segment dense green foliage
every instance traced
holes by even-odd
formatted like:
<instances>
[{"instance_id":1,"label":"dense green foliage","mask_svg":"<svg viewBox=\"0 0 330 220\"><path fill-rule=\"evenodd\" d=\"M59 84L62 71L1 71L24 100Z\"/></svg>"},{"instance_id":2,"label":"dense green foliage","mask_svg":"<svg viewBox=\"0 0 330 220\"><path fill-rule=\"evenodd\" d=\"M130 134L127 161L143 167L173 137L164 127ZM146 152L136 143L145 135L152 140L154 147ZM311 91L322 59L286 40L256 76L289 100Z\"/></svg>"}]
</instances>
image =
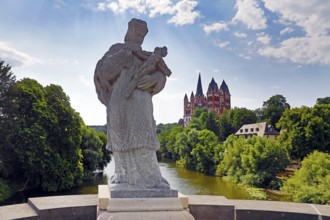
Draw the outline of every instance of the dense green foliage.
<instances>
[{"instance_id":1,"label":"dense green foliage","mask_svg":"<svg viewBox=\"0 0 330 220\"><path fill-rule=\"evenodd\" d=\"M102 132L98 132L93 129L86 126L84 128L83 126L82 141L80 147L82 151L83 157L83 162L84 174L85 178L90 178L93 176L93 172L97 170L103 170L106 165L110 162L110 156L106 149L107 140L106 135Z\"/></svg>"},{"instance_id":2,"label":"dense green foliage","mask_svg":"<svg viewBox=\"0 0 330 220\"><path fill-rule=\"evenodd\" d=\"M164 124L161 123L157 125L156 130L157 134L165 130L170 130L172 128L177 126L177 123L174 123Z\"/></svg>"},{"instance_id":3,"label":"dense green foliage","mask_svg":"<svg viewBox=\"0 0 330 220\"><path fill-rule=\"evenodd\" d=\"M8 65L4 65L4 61L0 60L0 115L2 115L2 110L6 103L5 102L6 95L11 86L15 83L15 77L11 71L11 67Z\"/></svg>"},{"instance_id":4,"label":"dense green foliage","mask_svg":"<svg viewBox=\"0 0 330 220\"><path fill-rule=\"evenodd\" d=\"M252 111L245 108L234 108L230 111L224 112L225 113L221 115L218 120L219 122L219 138L221 141L225 141L229 135L234 134L239 128L245 124L249 124L256 123L257 119L256 114Z\"/></svg>"},{"instance_id":5,"label":"dense green foliage","mask_svg":"<svg viewBox=\"0 0 330 220\"><path fill-rule=\"evenodd\" d=\"M284 96L280 95L274 95L264 102L262 108L257 112L261 115L259 115L259 120L261 121L265 121L267 122L274 127L276 127L277 122L279 121L283 113L286 109L290 109L290 105L286 102L286 98Z\"/></svg>"},{"instance_id":6,"label":"dense green foliage","mask_svg":"<svg viewBox=\"0 0 330 220\"><path fill-rule=\"evenodd\" d=\"M307 155L315 150L318 150L324 152L330 152L330 104L325 105L316 105L313 107L304 107L298 108L288 109L284 112L282 117L278 123L278 127L281 128L282 132L280 139L281 144L287 147L290 152L293 158L303 159Z\"/></svg>"},{"instance_id":7,"label":"dense green foliage","mask_svg":"<svg viewBox=\"0 0 330 220\"><path fill-rule=\"evenodd\" d=\"M11 189L9 185L8 185L6 181L0 178L0 201L3 201L7 199L11 196Z\"/></svg>"},{"instance_id":8,"label":"dense green foliage","mask_svg":"<svg viewBox=\"0 0 330 220\"><path fill-rule=\"evenodd\" d=\"M15 125L11 141L15 147L16 162L22 165L11 175L17 175L24 176L28 181L31 186L40 186L47 191L55 191L70 188L81 182L83 176L82 155L79 147L82 135L81 126L82 121L80 117L71 107L68 98L59 86L52 85L44 87L34 80L28 79L24 79L19 81L14 85L10 95L11 99L11 104L7 109L9 117L14 121Z\"/></svg>"},{"instance_id":9,"label":"dense green foliage","mask_svg":"<svg viewBox=\"0 0 330 220\"><path fill-rule=\"evenodd\" d=\"M174 160L179 165L191 170L202 172L211 175L215 175L218 168L217 175L226 175L236 182L241 182L253 186L277 188L280 186L275 176L276 173L283 170L289 161L287 150L282 147L275 141L255 137L248 140L240 139L232 136L222 145L219 140L225 139L236 131L244 124L256 123L257 117L253 111L242 108L234 108L233 110L225 112L219 117L213 112L207 113L206 108L199 108L194 111L192 120L187 128L183 128L178 126L168 130L164 130L158 134L159 139L161 143L161 153L163 157Z\"/></svg>"},{"instance_id":10,"label":"dense green foliage","mask_svg":"<svg viewBox=\"0 0 330 220\"><path fill-rule=\"evenodd\" d=\"M316 104L330 104L330 96L322 98L319 98L317 99Z\"/></svg>"},{"instance_id":11,"label":"dense green foliage","mask_svg":"<svg viewBox=\"0 0 330 220\"><path fill-rule=\"evenodd\" d=\"M190 170L194 170L205 173L210 175L214 175L216 166L216 162L215 153L219 151L220 145L217 137L214 133L210 131L205 129L201 131L197 131L196 129L186 129L185 132L180 133L176 135L176 140L174 144L175 151L179 160L176 162L180 165Z\"/></svg>"},{"instance_id":12,"label":"dense green foliage","mask_svg":"<svg viewBox=\"0 0 330 220\"><path fill-rule=\"evenodd\" d=\"M13 146L10 142L10 137L12 133L13 122L9 117L6 111L5 107L8 106L9 98L8 100L9 91L15 82L15 77L11 71L11 67L8 65L4 65L4 61L0 60L0 148L1 152L0 157L0 161L4 161L0 163L0 176L6 176L10 173L12 173L15 165L15 163L10 163L15 160L15 156L13 153ZM5 166L9 164L9 166Z\"/></svg>"},{"instance_id":13,"label":"dense green foliage","mask_svg":"<svg viewBox=\"0 0 330 220\"><path fill-rule=\"evenodd\" d=\"M217 169L217 174L221 176L229 176L229 178L235 182L257 187L272 188L277 188L280 186L276 177L276 174L280 171L284 170L289 163L289 158L287 150L274 140L254 136L254 137L247 139L239 138L231 135L224 144L225 151L223 154L223 159Z\"/></svg>"},{"instance_id":14,"label":"dense green foliage","mask_svg":"<svg viewBox=\"0 0 330 220\"><path fill-rule=\"evenodd\" d=\"M6 189L7 183L14 185L14 190L35 187L40 187L46 191L56 191L68 189L81 183L84 177L89 178L95 170L102 170L106 164L110 161L110 155L106 148L107 138L105 134L101 132L97 132L92 129L87 127L79 115L71 106L69 97L64 92L60 86L55 85L51 85L44 87L34 80L26 78L16 82L14 76L10 71L10 67L5 65L0 61L0 152L0 191Z\"/></svg>"},{"instance_id":15,"label":"dense green foliage","mask_svg":"<svg viewBox=\"0 0 330 220\"><path fill-rule=\"evenodd\" d=\"M300 170L296 171L293 177L287 180L282 188L294 201L299 202L311 203L324 204L330 205L330 188L329 190L330 182L330 154L316 151L307 156L302 162L302 166Z\"/></svg>"}]
</instances>

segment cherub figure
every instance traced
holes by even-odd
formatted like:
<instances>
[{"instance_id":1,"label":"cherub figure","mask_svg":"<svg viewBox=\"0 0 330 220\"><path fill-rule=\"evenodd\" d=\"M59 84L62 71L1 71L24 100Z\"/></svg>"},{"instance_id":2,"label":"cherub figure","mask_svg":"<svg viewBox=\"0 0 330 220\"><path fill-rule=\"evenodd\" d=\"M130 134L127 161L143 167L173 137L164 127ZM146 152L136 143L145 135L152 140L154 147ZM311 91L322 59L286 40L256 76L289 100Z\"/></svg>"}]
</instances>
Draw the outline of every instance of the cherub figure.
<instances>
[{"instance_id":1,"label":"cherub figure","mask_svg":"<svg viewBox=\"0 0 330 220\"><path fill-rule=\"evenodd\" d=\"M140 69L137 74L135 74L132 80L128 86L128 87L124 89L124 94L126 98L129 98L136 87L139 81L143 76L154 73L157 71L159 71L166 76L170 76L171 75L171 71L167 66L163 59L163 57L167 57L167 47L165 46L163 47L157 47L155 48L153 53L150 54L143 51L138 51L134 53L136 55L143 60L145 60L145 62Z\"/></svg>"}]
</instances>

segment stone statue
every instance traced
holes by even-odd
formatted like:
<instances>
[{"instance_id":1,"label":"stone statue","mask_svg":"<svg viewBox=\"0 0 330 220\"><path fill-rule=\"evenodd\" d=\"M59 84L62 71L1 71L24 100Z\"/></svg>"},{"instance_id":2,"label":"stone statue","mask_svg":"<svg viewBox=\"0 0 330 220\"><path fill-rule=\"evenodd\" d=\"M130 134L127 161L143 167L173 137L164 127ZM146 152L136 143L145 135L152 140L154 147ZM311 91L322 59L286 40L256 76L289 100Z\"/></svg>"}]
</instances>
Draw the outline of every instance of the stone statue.
<instances>
[{"instance_id":1,"label":"stone statue","mask_svg":"<svg viewBox=\"0 0 330 220\"><path fill-rule=\"evenodd\" d=\"M115 173L110 179L110 183L114 185L126 186L144 189L170 189L169 184L161 175L156 156L156 151L159 149L160 145L156 135L156 127L153 115L153 111L152 96L158 93L164 88L166 81L166 76L170 76L171 72L165 63L163 59L167 54L167 47L156 48L154 52L143 51L141 46L148 31L146 22L138 19L133 19L129 22L127 32L123 43L114 44L97 63L94 76L94 82L99 100L106 106L107 112L107 130L108 142L107 149L112 151L115 164Z\"/></svg>"}]
</instances>

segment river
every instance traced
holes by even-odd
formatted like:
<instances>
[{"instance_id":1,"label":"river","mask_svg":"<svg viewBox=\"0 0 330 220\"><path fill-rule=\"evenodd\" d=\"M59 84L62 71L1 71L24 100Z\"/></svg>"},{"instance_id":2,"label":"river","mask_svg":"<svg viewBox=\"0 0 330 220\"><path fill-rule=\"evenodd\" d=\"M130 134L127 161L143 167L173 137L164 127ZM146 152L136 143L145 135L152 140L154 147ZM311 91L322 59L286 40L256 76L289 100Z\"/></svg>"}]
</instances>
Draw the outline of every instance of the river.
<instances>
[{"instance_id":1,"label":"river","mask_svg":"<svg viewBox=\"0 0 330 220\"><path fill-rule=\"evenodd\" d=\"M198 172L189 171L185 169L176 167L174 163L166 162L161 162L159 165L163 176L167 179L173 189L176 189L180 192L186 195L219 195L224 196L229 199L252 199L244 187L224 180L219 177L208 176ZM45 196L65 195L82 194L97 194L97 186L100 184L107 184L107 180L108 176L112 176L114 172L114 162L110 162L104 170L103 175L96 176L94 179L86 181L80 186L66 191L53 193L43 192L39 190L30 190L16 193L8 200L0 204L1 205L17 204L27 202L27 198ZM285 200L285 198L268 193L271 200Z\"/></svg>"}]
</instances>

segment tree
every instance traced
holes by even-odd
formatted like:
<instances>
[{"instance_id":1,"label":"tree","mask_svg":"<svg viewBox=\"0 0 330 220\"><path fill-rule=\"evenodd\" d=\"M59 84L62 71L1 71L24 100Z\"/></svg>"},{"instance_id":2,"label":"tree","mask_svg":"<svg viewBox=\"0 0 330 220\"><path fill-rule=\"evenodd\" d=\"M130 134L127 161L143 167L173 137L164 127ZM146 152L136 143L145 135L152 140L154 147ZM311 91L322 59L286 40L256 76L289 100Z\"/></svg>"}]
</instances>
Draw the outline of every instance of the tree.
<instances>
[{"instance_id":1,"label":"tree","mask_svg":"<svg viewBox=\"0 0 330 220\"><path fill-rule=\"evenodd\" d=\"M245 124L249 124L256 123L257 119L255 112L252 111L245 108L235 108L230 111L230 119L231 123L234 133Z\"/></svg>"},{"instance_id":2,"label":"tree","mask_svg":"<svg viewBox=\"0 0 330 220\"><path fill-rule=\"evenodd\" d=\"M316 105L310 108L306 107L288 109L284 112L282 117L278 123L279 128L283 131L280 137L280 141L282 145L286 146L290 153L293 158L302 159L307 155L316 150L323 152L330 152L330 104L325 105Z\"/></svg>"},{"instance_id":3,"label":"tree","mask_svg":"<svg viewBox=\"0 0 330 220\"><path fill-rule=\"evenodd\" d=\"M108 151L106 147L107 147L107 137L105 133L101 131L98 131L97 133L99 138L102 142L102 149L101 147L103 154L102 159L98 162L98 166L96 167L100 170L103 170L108 164L111 160L111 155L110 151Z\"/></svg>"},{"instance_id":4,"label":"tree","mask_svg":"<svg viewBox=\"0 0 330 220\"><path fill-rule=\"evenodd\" d=\"M171 123L165 124L161 123L156 126L157 131L156 129L157 134L158 134L163 131L165 130L169 130L179 125L176 124L178 123Z\"/></svg>"},{"instance_id":5,"label":"tree","mask_svg":"<svg viewBox=\"0 0 330 220\"><path fill-rule=\"evenodd\" d=\"M219 121L219 138L221 141L225 141L228 136L235 133L242 125L247 124L255 123L257 119L256 116L254 112L245 108L235 108L230 111L226 111L220 116Z\"/></svg>"},{"instance_id":6,"label":"tree","mask_svg":"<svg viewBox=\"0 0 330 220\"><path fill-rule=\"evenodd\" d=\"M78 114L71 108L69 99L59 86L51 85L45 88L34 80L25 78L15 83L10 94L9 102L5 110L14 125L10 140L14 148L10 149L15 156L15 165L14 170L7 178L14 178L25 177L26 185L33 187L40 186L47 191L56 191L70 188L80 183L83 176L82 156L80 147L82 133L81 128L82 120ZM9 162L4 167L10 166Z\"/></svg>"},{"instance_id":7,"label":"tree","mask_svg":"<svg viewBox=\"0 0 330 220\"><path fill-rule=\"evenodd\" d=\"M233 135L231 135L225 140L224 145L225 150L223 155L223 159L219 165L217 166L216 175L223 176L228 176L233 182L237 183L241 182L241 177L243 174L241 156L245 150L245 140L242 138L238 138Z\"/></svg>"},{"instance_id":8,"label":"tree","mask_svg":"<svg viewBox=\"0 0 330 220\"><path fill-rule=\"evenodd\" d=\"M224 111L224 112L219 118L219 140L221 141L225 141L229 135L233 134L235 132L232 126L230 117L230 113L228 111Z\"/></svg>"},{"instance_id":9,"label":"tree","mask_svg":"<svg viewBox=\"0 0 330 220\"><path fill-rule=\"evenodd\" d=\"M11 67L8 64L4 66L4 61L0 60L0 152L1 150L0 159L0 177L6 177L14 172L14 168L17 164L15 162L16 159L13 150L14 147L10 141L13 131L13 121L9 117L7 113L10 113L6 109L9 105L10 95L10 91L12 87L15 83L15 78L14 74L10 71Z\"/></svg>"},{"instance_id":10,"label":"tree","mask_svg":"<svg viewBox=\"0 0 330 220\"><path fill-rule=\"evenodd\" d=\"M93 172L97 170L99 167L100 160L101 162L103 158L103 149L104 143L99 137L98 133L93 129L86 126L83 127L82 139L80 147L82 151L83 159L84 174L84 178L90 178L93 176Z\"/></svg>"},{"instance_id":11,"label":"tree","mask_svg":"<svg viewBox=\"0 0 330 220\"><path fill-rule=\"evenodd\" d=\"M329 187L330 183L330 154L317 151L310 154L302 161L302 165L300 170L296 171L293 176L286 181L281 189L285 192L294 200L292 201L308 203L325 204L330 205L330 191Z\"/></svg>"},{"instance_id":12,"label":"tree","mask_svg":"<svg viewBox=\"0 0 330 220\"><path fill-rule=\"evenodd\" d=\"M201 108L195 108L193 114L192 113L192 118L190 122L188 127L191 128L198 129L196 130L201 130L205 129L206 124L206 120L208 116L208 113L205 107Z\"/></svg>"},{"instance_id":13,"label":"tree","mask_svg":"<svg viewBox=\"0 0 330 220\"><path fill-rule=\"evenodd\" d=\"M280 95L275 95L271 97L266 101L264 102L261 111L262 116L262 120L263 120L269 123L274 127L276 127L277 122L279 121L283 113L286 109L290 109L290 105L286 102L286 98L284 96Z\"/></svg>"},{"instance_id":14,"label":"tree","mask_svg":"<svg viewBox=\"0 0 330 220\"><path fill-rule=\"evenodd\" d=\"M214 175L216 167L215 166L214 156L215 152L215 147L216 149L218 144L219 146L218 138L214 133L206 129L199 132L198 133L198 142L191 152L191 155L195 157L196 159L196 171L197 171L208 174L209 175Z\"/></svg>"},{"instance_id":15,"label":"tree","mask_svg":"<svg viewBox=\"0 0 330 220\"><path fill-rule=\"evenodd\" d=\"M5 104L5 101L6 95L8 92L10 88L15 82L15 78L14 74L10 71L11 69L11 67L7 64L8 65L4 65L4 60L3 62L0 58L0 116L3 116L3 110L2 110Z\"/></svg>"},{"instance_id":16,"label":"tree","mask_svg":"<svg viewBox=\"0 0 330 220\"><path fill-rule=\"evenodd\" d=\"M71 106L69 97L64 92L60 86L51 84L51 85L44 87L44 92L47 105L47 110L49 114L50 123L43 125L46 129L47 135L53 154L58 154L61 158L55 157L57 166L53 168L60 169L64 164L66 169L62 169L62 173L54 178L63 178L57 183L50 180L55 175L46 175L42 185L50 191L56 191L70 188L81 183L83 175L82 153L80 147L82 139L82 128L84 124L80 116Z\"/></svg>"},{"instance_id":17,"label":"tree","mask_svg":"<svg viewBox=\"0 0 330 220\"><path fill-rule=\"evenodd\" d=\"M246 140L241 137L239 138L232 135L228 137L224 144L225 150L223 154L223 159L217 167L217 174L221 176L228 176L233 181L238 183L238 182L253 186L262 187L278 188L279 186L276 176L276 173L283 170L289 162L289 158L287 150L276 141L255 136Z\"/></svg>"},{"instance_id":18,"label":"tree","mask_svg":"<svg viewBox=\"0 0 330 220\"><path fill-rule=\"evenodd\" d=\"M160 142L160 152L163 158L164 157L175 161L179 159L179 155L176 153L175 149L176 135L181 132L182 132L183 128L180 126L176 126L168 130L164 130L160 132L157 136Z\"/></svg>"},{"instance_id":19,"label":"tree","mask_svg":"<svg viewBox=\"0 0 330 220\"><path fill-rule=\"evenodd\" d=\"M218 138L220 135L219 131L218 118L215 111L212 110L212 111L208 113L205 124L205 128L210 131L212 131Z\"/></svg>"},{"instance_id":20,"label":"tree","mask_svg":"<svg viewBox=\"0 0 330 220\"><path fill-rule=\"evenodd\" d=\"M319 98L317 99L316 104L319 104L317 105L322 104L330 104L330 96L327 97L321 98Z\"/></svg>"},{"instance_id":21,"label":"tree","mask_svg":"<svg viewBox=\"0 0 330 220\"><path fill-rule=\"evenodd\" d=\"M281 171L283 171L290 161L288 151L276 141L271 139L267 139L259 137L254 137L247 140L248 146L242 156L242 166L246 173L242 178L242 182L245 184L254 186L263 187L278 188L280 185L276 177L276 174Z\"/></svg>"}]
</instances>

